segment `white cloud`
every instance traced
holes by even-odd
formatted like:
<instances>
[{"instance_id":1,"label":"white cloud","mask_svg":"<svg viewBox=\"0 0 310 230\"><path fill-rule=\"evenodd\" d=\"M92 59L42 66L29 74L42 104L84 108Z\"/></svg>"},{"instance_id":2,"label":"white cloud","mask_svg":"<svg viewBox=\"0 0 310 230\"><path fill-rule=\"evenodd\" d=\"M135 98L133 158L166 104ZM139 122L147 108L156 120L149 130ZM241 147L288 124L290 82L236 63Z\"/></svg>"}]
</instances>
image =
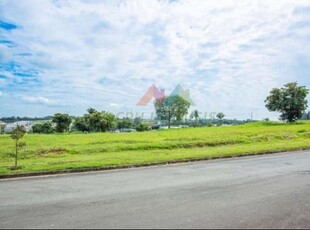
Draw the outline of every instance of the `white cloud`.
<instances>
[{"instance_id":1,"label":"white cloud","mask_svg":"<svg viewBox=\"0 0 310 230\"><path fill-rule=\"evenodd\" d=\"M118 108L116 109L124 107L124 105L116 103L110 103L109 106L113 108Z\"/></svg>"},{"instance_id":2,"label":"white cloud","mask_svg":"<svg viewBox=\"0 0 310 230\"><path fill-rule=\"evenodd\" d=\"M0 97L4 95L3 92L0 91Z\"/></svg>"},{"instance_id":3,"label":"white cloud","mask_svg":"<svg viewBox=\"0 0 310 230\"><path fill-rule=\"evenodd\" d=\"M22 98L24 99L22 100L32 103L37 103L47 105L51 105L55 103L47 98L43 97L32 97L26 96Z\"/></svg>"},{"instance_id":4,"label":"white cloud","mask_svg":"<svg viewBox=\"0 0 310 230\"><path fill-rule=\"evenodd\" d=\"M37 0L27 1L14 0L0 2L3 18L20 26L19 29L3 34L6 40L13 41L17 46L10 49L0 45L0 62L17 61L23 71L37 70L36 79L26 78L21 81L21 77L15 76L8 70L0 69L0 75L5 75L7 79L0 86L7 87L13 84L16 90L20 88L33 96L25 100L45 104L57 104L39 95L43 94L62 104L71 104L84 110L90 106L105 107L109 109L119 109L120 105L134 107L136 102L150 85L154 83L170 92L179 82L186 88L190 88L198 109L205 111L220 111L234 113L267 112L263 105L264 98L271 88L292 80L296 80L295 71L291 66L292 60L298 56L310 57L310 48L307 44L310 33L310 26L301 26L309 20L309 14L299 13L310 4L309 0L272 0L268 1L252 0L241 1L237 0L201 1L197 0L179 1L134 0L130 1L41 1ZM18 56L17 53L30 53L30 56Z\"/></svg>"}]
</instances>

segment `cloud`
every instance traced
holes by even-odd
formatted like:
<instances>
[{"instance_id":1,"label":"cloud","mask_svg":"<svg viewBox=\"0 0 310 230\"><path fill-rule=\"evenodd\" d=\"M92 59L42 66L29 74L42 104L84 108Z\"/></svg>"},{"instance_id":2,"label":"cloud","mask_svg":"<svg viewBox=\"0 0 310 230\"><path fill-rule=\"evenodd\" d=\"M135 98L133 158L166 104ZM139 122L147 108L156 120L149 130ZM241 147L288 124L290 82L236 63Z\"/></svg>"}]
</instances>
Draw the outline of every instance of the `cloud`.
<instances>
[{"instance_id":1,"label":"cloud","mask_svg":"<svg viewBox=\"0 0 310 230\"><path fill-rule=\"evenodd\" d=\"M0 97L4 95L3 92L0 91Z\"/></svg>"},{"instance_id":2,"label":"cloud","mask_svg":"<svg viewBox=\"0 0 310 230\"><path fill-rule=\"evenodd\" d=\"M22 98L24 99L23 100L27 102L34 103L42 104L47 105L51 105L55 103L47 98L43 97L30 97L26 96Z\"/></svg>"},{"instance_id":3,"label":"cloud","mask_svg":"<svg viewBox=\"0 0 310 230\"><path fill-rule=\"evenodd\" d=\"M116 103L110 103L109 106L113 108L118 108L116 109L124 107L124 105Z\"/></svg>"},{"instance_id":4,"label":"cloud","mask_svg":"<svg viewBox=\"0 0 310 230\"><path fill-rule=\"evenodd\" d=\"M12 92L23 92L27 95L33 95L30 100L46 105L50 103L47 98L53 99L56 113L57 105L66 104L72 105L69 112L79 113L91 106L100 109L119 109L119 105L134 108L137 101L153 83L170 93L179 82L185 88L190 90L198 109L204 111L221 111L233 114L237 117L254 111L258 114L269 116L264 106L264 100L270 89L291 81L297 80L303 84L308 84L307 76L310 72L304 66L310 65L309 61L304 62L302 67L296 64L297 59L310 60L310 48L308 44L310 36L310 29L308 25L310 4L308 0L288 0L263 2L259 0L239 0L200 1L196 0L178 1L137 0L127 1L42 1L34 0L28 1L12 0L0 2L1 11L0 22L0 76L0 90ZM13 115L14 107L8 111ZM152 106L143 109L153 110ZM46 95L45 101L40 95ZM300 69L306 70L301 75Z\"/></svg>"}]
</instances>

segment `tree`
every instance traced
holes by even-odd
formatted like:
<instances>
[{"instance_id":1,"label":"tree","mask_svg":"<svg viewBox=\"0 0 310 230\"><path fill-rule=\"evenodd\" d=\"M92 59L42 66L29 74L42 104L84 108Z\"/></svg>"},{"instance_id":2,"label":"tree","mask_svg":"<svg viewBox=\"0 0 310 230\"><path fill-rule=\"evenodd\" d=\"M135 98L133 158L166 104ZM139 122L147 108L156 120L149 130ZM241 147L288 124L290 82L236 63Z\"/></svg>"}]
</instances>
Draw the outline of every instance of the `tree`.
<instances>
[{"instance_id":1,"label":"tree","mask_svg":"<svg viewBox=\"0 0 310 230\"><path fill-rule=\"evenodd\" d=\"M87 109L87 111L89 114L93 114L93 113L97 112L96 109L90 107L90 108Z\"/></svg>"},{"instance_id":2,"label":"tree","mask_svg":"<svg viewBox=\"0 0 310 230\"><path fill-rule=\"evenodd\" d=\"M116 118L114 114L109 112L103 111L100 113L103 115L104 119L104 123L102 127L103 128L102 130L103 132L112 130L113 127L115 127L115 120Z\"/></svg>"},{"instance_id":3,"label":"tree","mask_svg":"<svg viewBox=\"0 0 310 230\"><path fill-rule=\"evenodd\" d=\"M105 132L110 130L113 128L115 119L115 115L109 112L104 111L100 112L97 111L93 113L87 115L88 118L90 131L95 132Z\"/></svg>"},{"instance_id":4,"label":"tree","mask_svg":"<svg viewBox=\"0 0 310 230\"><path fill-rule=\"evenodd\" d=\"M135 117L133 120L133 122L136 127L142 123L142 118L140 117Z\"/></svg>"},{"instance_id":5,"label":"tree","mask_svg":"<svg viewBox=\"0 0 310 230\"><path fill-rule=\"evenodd\" d=\"M220 121L220 126L222 124L222 120L225 116L225 114L221 112L219 112L219 114L218 112L216 116Z\"/></svg>"},{"instance_id":6,"label":"tree","mask_svg":"<svg viewBox=\"0 0 310 230\"><path fill-rule=\"evenodd\" d=\"M114 127L115 123L115 117L112 113L104 111L100 112L92 108L90 108L86 111L89 112L82 117L76 117L74 121L74 125L77 130L84 132L103 132L111 130Z\"/></svg>"},{"instance_id":7,"label":"tree","mask_svg":"<svg viewBox=\"0 0 310 230\"><path fill-rule=\"evenodd\" d=\"M51 122L46 122L42 124L39 123L32 126L33 133L41 133L48 134L53 133L54 130L52 126Z\"/></svg>"},{"instance_id":8,"label":"tree","mask_svg":"<svg viewBox=\"0 0 310 230\"><path fill-rule=\"evenodd\" d=\"M265 99L266 107L269 111L276 111L281 113L280 119L284 121L293 122L301 118L307 107L307 102L306 98L310 90L303 86L298 86L297 82L293 82L285 85L281 88L273 88L269 96Z\"/></svg>"},{"instance_id":9,"label":"tree","mask_svg":"<svg viewBox=\"0 0 310 230\"><path fill-rule=\"evenodd\" d=\"M133 128L134 125L131 119L127 117L123 117L125 118L119 119L117 121L117 128L120 129L126 129Z\"/></svg>"},{"instance_id":10,"label":"tree","mask_svg":"<svg viewBox=\"0 0 310 230\"><path fill-rule=\"evenodd\" d=\"M34 124L32 127L33 133L42 133L42 124Z\"/></svg>"},{"instance_id":11,"label":"tree","mask_svg":"<svg viewBox=\"0 0 310 230\"><path fill-rule=\"evenodd\" d=\"M42 124L42 133L47 134L53 133L54 131L53 126L52 128L52 123L50 122L46 122Z\"/></svg>"},{"instance_id":12,"label":"tree","mask_svg":"<svg viewBox=\"0 0 310 230\"><path fill-rule=\"evenodd\" d=\"M85 116L83 117L76 117L74 121L74 125L75 127L78 131L87 132L89 131L89 124L88 120Z\"/></svg>"},{"instance_id":13,"label":"tree","mask_svg":"<svg viewBox=\"0 0 310 230\"><path fill-rule=\"evenodd\" d=\"M221 112L217 113L216 117L220 120L222 120L225 116L225 114Z\"/></svg>"},{"instance_id":14,"label":"tree","mask_svg":"<svg viewBox=\"0 0 310 230\"><path fill-rule=\"evenodd\" d=\"M198 122L199 114L198 110L194 110L191 115L195 120L195 127L198 126Z\"/></svg>"},{"instance_id":15,"label":"tree","mask_svg":"<svg viewBox=\"0 0 310 230\"><path fill-rule=\"evenodd\" d=\"M157 116L160 120L164 120L168 121L168 127L170 130L171 124L171 119L175 119L179 121L188 113L188 110L190 106L190 103L186 100L179 96L169 96L160 100L156 100L154 106L155 104L155 109Z\"/></svg>"},{"instance_id":16,"label":"tree","mask_svg":"<svg viewBox=\"0 0 310 230\"><path fill-rule=\"evenodd\" d=\"M18 155L18 151L21 147L25 146L25 143L21 143L20 141L24 136L26 132L24 126L17 125L13 130L11 136L11 137L15 142L15 169L17 169Z\"/></svg>"},{"instance_id":17,"label":"tree","mask_svg":"<svg viewBox=\"0 0 310 230\"><path fill-rule=\"evenodd\" d=\"M0 124L0 134L3 134L4 132L4 130L6 126L5 124Z\"/></svg>"},{"instance_id":18,"label":"tree","mask_svg":"<svg viewBox=\"0 0 310 230\"><path fill-rule=\"evenodd\" d=\"M62 133L66 131L69 131L69 128L72 120L70 116L68 114L64 114L58 113L54 115L52 119L52 122L56 123L56 131Z\"/></svg>"}]
</instances>

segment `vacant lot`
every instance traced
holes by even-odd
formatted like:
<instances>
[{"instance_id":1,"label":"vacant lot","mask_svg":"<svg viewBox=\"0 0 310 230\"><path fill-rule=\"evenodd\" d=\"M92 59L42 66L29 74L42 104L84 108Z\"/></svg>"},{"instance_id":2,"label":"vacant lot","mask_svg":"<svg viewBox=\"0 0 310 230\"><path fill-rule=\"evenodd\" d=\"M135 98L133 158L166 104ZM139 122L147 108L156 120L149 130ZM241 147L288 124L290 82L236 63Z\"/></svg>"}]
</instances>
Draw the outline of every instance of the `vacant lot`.
<instances>
[{"instance_id":1,"label":"vacant lot","mask_svg":"<svg viewBox=\"0 0 310 230\"><path fill-rule=\"evenodd\" d=\"M105 133L83 134L64 134L42 135L27 134L23 140L28 145L20 153L19 164L22 168L14 171L10 169L14 161L14 146L13 142L8 135L0 135L0 175L9 174L16 174L28 172L55 171L63 171L75 169L101 168L117 166L135 165L153 163L159 163L200 159L209 159L221 157L228 157L252 154L276 152L290 150L305 149L310 148L310 123L306 122L294 124L285 124L266 122L259 122L239 126L223 127L215 127L193 128L173 130L166 130L138 133Z\"/></svg>"}]
</instances>

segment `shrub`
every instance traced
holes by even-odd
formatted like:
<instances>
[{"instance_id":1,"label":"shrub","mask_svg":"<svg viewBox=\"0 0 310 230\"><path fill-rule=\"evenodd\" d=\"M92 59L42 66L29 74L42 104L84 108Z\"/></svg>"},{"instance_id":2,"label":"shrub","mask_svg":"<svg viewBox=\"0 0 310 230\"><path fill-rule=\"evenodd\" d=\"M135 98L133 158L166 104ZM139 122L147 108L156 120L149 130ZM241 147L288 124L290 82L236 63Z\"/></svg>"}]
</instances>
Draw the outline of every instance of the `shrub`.
<instances>
[{"instance_id":1,"label":"shrub","mask_svg":"<svg viewBox=\"0 0 310 230\"><path fill-rule=\"evenodd\" d=\"M54 132L54 130L52 126L51 122L46 122L42 124L36 124L32 126L33 133L40 133L49 134Z\"/></svg>"},{"instance_id":2,"label":"shrub","mask_svg":"<svg viewBox=\"0 0 310 230\"><path fill-rule=\"evenodd\" d=\"M136 129L138 132L149 131L150 129L146 124L142 124L142 123L138 125Z\"/></svg>"}]
</instances>

